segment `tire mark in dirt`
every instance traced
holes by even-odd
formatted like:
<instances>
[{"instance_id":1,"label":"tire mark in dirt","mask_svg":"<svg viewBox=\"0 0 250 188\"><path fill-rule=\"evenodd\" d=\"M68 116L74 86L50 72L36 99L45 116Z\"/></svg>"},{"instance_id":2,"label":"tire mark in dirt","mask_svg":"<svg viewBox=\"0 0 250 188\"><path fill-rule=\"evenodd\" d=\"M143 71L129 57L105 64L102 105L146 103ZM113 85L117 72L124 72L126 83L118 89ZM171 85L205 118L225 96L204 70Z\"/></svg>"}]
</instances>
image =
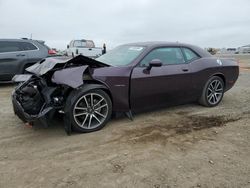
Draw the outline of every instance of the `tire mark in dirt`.
<instances>
[{"instance_id":1,"label":"tire mark in dirt","mask_svg":"<svg viewBox=\"0 0 250 188\"><path fill-rule=\"evenodd\" d=\"M180 116L180 120L178 121L174 124L169 124L163 121L161 122L157 122L157 124L148 126L141 128L130 130L125 130L122 136L112 141L117 141L119 140L130 143L131 142L132 144L137 143L145 144L149 142L152 142L159 141L163 143L166 143L168 138L177 136L177 135L190 133L193 131L197 131L213 127L218 127L225 126L227 123L237 121L242 118L227 118L223 116L213 116L209 117L203 116L182 116L184 115Z\"/></svg>"},{"instance_id":2,"label":"tire mark in dirt","mask_svg":"<svg viewBox=\"0 0 250 188\"><path fill-rule=\"evenodd\" d=\"M110 144L115 143L119 144L124 143L132 145L135 144L143 144L154 143L156 142L163 145L167 143L169 138L174 137L181 135L188 134L194 131L199 131L203 129L208 129L214 127L218 127L225 126L227 123L237 121L241 119L241 117L233 118L235 117L215 116L208 117L204 116L198 116L184 115L181 113L179 113L180 118L174 123L170 124L164 121L159 121L155 124L151 122L145 123L145 127L134 128L117 133L119 135L117 138L109 140L100 144L100 143L94 144L96 145L92 147L102 147ZM88 153L88 150L91 151L84 146L77 146L73 147L65 148L62 150L57 151L52 155L62 155L70 152L81 152Z\"/></svg>"}]
</instances>

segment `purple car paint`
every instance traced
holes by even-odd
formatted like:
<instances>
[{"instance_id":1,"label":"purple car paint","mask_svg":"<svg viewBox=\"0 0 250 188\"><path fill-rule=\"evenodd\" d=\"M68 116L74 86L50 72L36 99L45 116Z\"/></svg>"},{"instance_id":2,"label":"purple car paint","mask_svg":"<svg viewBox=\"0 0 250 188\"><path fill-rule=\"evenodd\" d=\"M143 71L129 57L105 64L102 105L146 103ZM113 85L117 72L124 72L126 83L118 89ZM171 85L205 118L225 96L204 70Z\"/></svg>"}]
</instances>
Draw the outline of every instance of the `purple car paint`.
<instances>
[{"instance_id":1,"label":"purple car paint","mask_svg":"<svg viewBox=\"0 0 250 188\"><path fill-rule=\"evenodd\" d=\"M83 81L82 76L84 72L88 67L87 65L83 66L71 68L55 71L52 77L52 82L58 84L63 84L69 86L73 88L76 88L82 85L83 85Z\"/></svg>"},{"instance_id":2,"label":"purple car paint","mask_svg":"<svg viewBox=\"0 0 250 188\"><path fill-rule=\"evenodd\" d=\"M32 76L14 91L12 96L15 113L24 121L35 121L40 112L46 107L51 107L52 111L66 111L66 122L82 132L89 132L97 130L103 127L111 113L119 112L131 113L148 109L176 104L182 104L196 101L205 106L216 106L222 100L223 94L233 86L237 79L239 74L239 68L237 62L232 59L218 58L211 55L204 50L196 46L178 43L158 42L143 42L122 45L102 56L96 59L91 59L80 55L71 59L60 58L56 59L47 59L36 64L26 69ZM28 106L32 100L31 95L42 98L34 110L36 113L30 114L32 107ZM22 80L17 76L15 76L14 81ZM72 108L65 108L68 102ZM97 107L95 106L104 102L103 106ZM49 111L46 115L53 117ZM79 109L84 110L81 113L77 111ZM107 105L107 111L103 110ZM78 112L82 118L78 118ZM108 114L107 117L102 114ZM100 127L97 126L99 121ZM45 119L49 121L47 116Z\"/></svg>"}]
</instances>

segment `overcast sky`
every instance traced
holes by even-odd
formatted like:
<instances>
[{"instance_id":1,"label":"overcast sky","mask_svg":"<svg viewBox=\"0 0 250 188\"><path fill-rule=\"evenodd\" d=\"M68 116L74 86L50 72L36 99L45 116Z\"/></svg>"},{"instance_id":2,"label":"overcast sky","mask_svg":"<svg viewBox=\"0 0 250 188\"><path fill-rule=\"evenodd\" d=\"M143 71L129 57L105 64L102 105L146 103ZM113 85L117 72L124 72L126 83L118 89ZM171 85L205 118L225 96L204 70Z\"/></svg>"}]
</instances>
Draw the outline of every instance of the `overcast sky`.
<instances>
[{"instance_id":1,"label":"overcast sky","mask_svg":"<svg viewBox=\"0 0 250 188\"><path fill-rule=\"evenodd\" d=\"M250 44L250 0L0 0L0 38L13 38L30 37L32 33L33 39L38 39L45 40L50 47L55 47L64 50L71 39L90 39L94 40L97 46L101 46L105 42L109 49L123 43L142 41L176 41L195 44L204 47L235 47Z\"/></svg>"}]
</instances>

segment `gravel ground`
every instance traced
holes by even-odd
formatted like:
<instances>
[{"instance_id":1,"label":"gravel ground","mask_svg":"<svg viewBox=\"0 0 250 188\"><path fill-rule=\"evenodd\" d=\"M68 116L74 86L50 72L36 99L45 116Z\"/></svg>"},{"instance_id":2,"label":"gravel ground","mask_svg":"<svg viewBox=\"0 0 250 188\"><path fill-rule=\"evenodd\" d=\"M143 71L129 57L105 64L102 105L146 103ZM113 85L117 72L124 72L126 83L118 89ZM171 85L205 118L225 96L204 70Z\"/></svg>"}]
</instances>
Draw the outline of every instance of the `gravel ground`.
<instances>
[{"instance_id":1,"label":"gravel ground","mask_svg":"<svg viewBox=\"0 0 250 188\"><path fill-rule=\"evenodd\" d=\"M25 127L23 123L13 114L10 98L13 85L0 85L0 188L28 187L32 188L39 187L141 187L219 187L250 187L250 56L236 56L242 66L239 78L235 86L225 94L223 101L219 106L212 108L207 108L194 104L190 104L136 115L134 121L130 121L126 118L118 118L111 121L103 130L88 134L75 134L68 136L64 133L62 120L59 118L55 120L54 125L47 128L36 126L32 128Z\"/></svg>"}]
</instances>

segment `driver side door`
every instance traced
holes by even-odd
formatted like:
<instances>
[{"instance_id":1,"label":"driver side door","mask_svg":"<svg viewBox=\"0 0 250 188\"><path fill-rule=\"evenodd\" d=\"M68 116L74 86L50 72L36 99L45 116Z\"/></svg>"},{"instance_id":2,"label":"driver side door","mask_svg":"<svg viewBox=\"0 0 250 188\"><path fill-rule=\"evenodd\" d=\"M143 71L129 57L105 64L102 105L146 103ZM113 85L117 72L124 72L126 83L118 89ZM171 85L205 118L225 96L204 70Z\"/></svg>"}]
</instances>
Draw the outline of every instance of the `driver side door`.
<instances>
[{"instance_id":1,"label":"driver side door","mask_svg":"<svg viewBox=\"0 0 250 188\"><path fill-rule=\"evenodd\" d=\"M139 111L167 105L184 103L192 100L192 84L191 73L188 62L186 63L182 53L182 50L178 47L162 47L151 50L142 60L139 65L134 68L131 77L130 102L132 111ZM162 62L162 66L158 67L152 67L149 71L145 71L151 61L154 59L158 59Z\"/></svg>"},{"instance_id":2,"label":"driver side door","mask_svg":"<svg viewBox=\"0 0 250 188\"><path fill-rule=\"evenodd\" d=\"M9 41L5 40L7 41L0 41L0 81L10 81L14 75L20 72L19 67L27 62L27 54L24 50L23 52L20 42L14 41Z\"/></svg>"}]
</instances>

